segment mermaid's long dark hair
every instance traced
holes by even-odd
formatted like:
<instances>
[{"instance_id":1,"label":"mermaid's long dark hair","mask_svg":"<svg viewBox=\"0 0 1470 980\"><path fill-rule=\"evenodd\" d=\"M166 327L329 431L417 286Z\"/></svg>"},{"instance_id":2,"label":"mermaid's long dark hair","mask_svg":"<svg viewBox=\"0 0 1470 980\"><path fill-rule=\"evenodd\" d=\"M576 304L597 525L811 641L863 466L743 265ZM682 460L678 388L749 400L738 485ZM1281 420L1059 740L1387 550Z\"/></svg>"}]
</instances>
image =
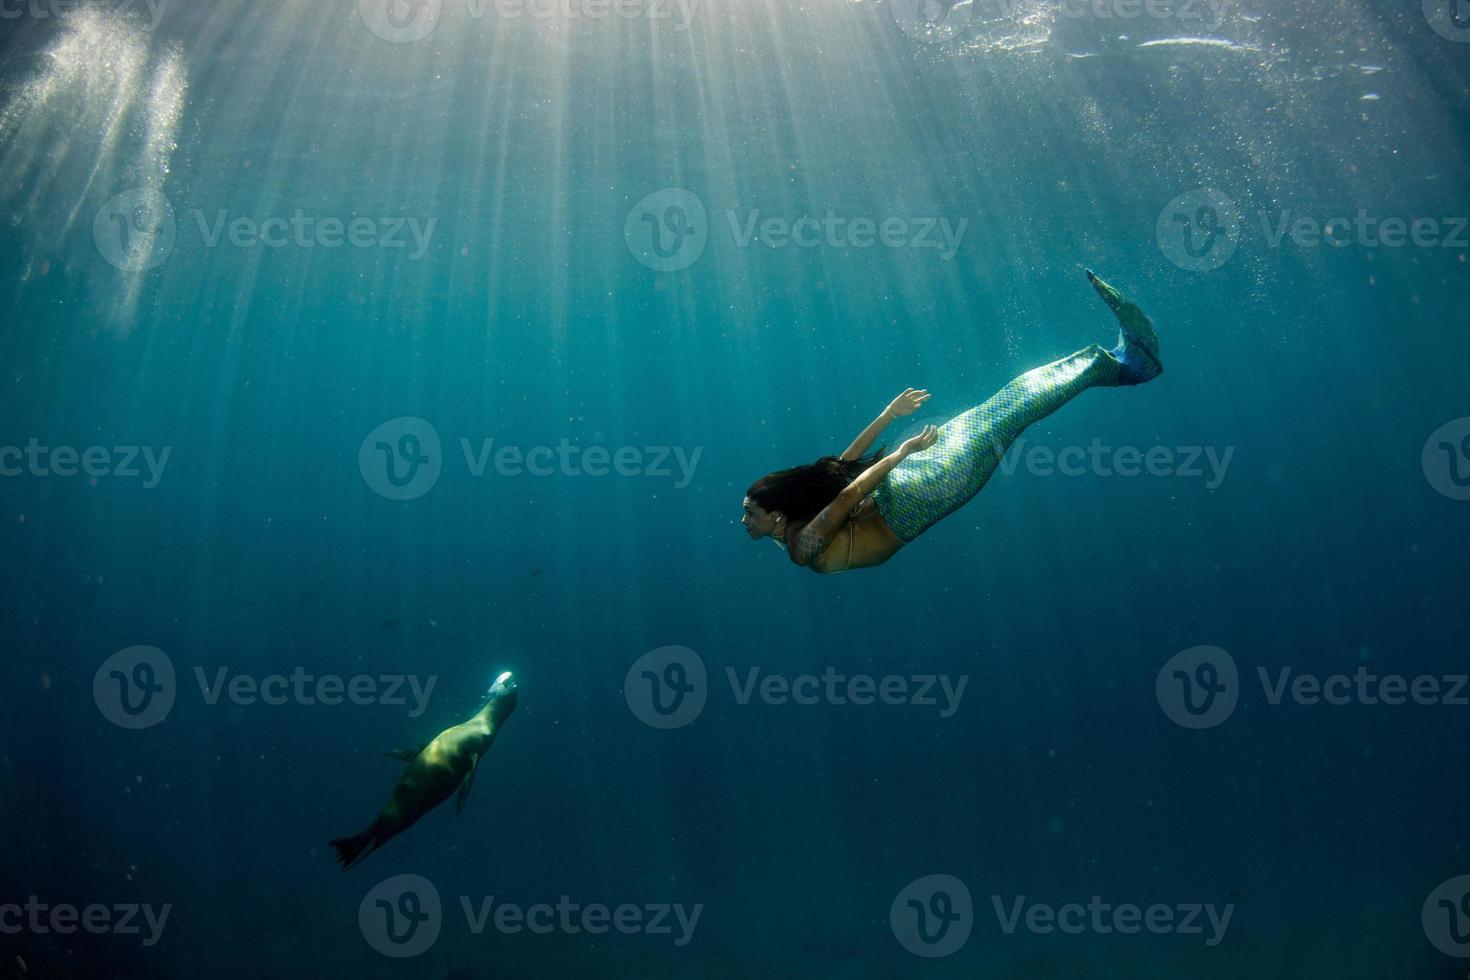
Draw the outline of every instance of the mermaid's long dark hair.
<instances>
[{"instance_id":1,"label":"mermaid's long dark hair","mask_svg":"<svg viewBox=\"0 0 1470 980\"><path fill-rule=\"evenodd\" d=\"M844 460L836 456L824 457L811 464L793 467L770 474L754 482L745 494L765 511L781 512L792 522L807 523L827 507L855 479L884 456L884 448L857 460Z\"/></svg>"}]
</instances>

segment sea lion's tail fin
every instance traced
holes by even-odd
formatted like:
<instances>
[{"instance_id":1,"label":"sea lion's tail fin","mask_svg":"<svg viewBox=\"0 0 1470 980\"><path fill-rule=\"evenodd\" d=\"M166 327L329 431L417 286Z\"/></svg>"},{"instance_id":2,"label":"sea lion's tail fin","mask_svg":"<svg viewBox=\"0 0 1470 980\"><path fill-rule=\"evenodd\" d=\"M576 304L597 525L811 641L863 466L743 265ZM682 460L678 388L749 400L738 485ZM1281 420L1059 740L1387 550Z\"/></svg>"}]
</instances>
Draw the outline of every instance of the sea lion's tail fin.
<instances>
[{"instance_id":1,"label":"sea lion's tail fin","mask_svg":"<svg viewBox=\"0 0 1470 980\"><path fill-rule=\"evenodd\" d=\"M376 848L377 844L373 830L369 829L350 837L332 840L328 844L334 848L344 871L348 870L362 860Z\"/></svg>"}]
</instances>

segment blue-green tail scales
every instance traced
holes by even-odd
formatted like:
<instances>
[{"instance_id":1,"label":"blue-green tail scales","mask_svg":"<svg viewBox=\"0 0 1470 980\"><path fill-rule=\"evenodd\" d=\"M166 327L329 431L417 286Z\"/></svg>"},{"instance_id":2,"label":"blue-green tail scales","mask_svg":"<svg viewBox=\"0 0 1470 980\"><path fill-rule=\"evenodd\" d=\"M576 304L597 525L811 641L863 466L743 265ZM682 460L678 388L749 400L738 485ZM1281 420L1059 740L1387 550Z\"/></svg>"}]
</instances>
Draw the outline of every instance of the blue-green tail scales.
<instances>
[{"instance_id":1,"label":"blue-green tail scales","mask_svg":"<svg viewBox=\"0 0 1470 980\"><path fill-rule=\"evenodd\" d=\"M1162 373L1158 340L1151 323L1141 309L1088 270L1088 279L1120 320L1121 331L1119 345L1108 351L1096 343L1057 361L1021 375L981 405L954 418L939 428L937 444L902 461L885 479L873 496L885 521L898 537L907 543L968 502L988 482L1008 448L1028 426L1048 416L1087 389L1098 386L1137 385Z\"/></svg>"},{"instance_id":2,"label":"blue-green tail scales","mask_svg":"<svg viewBox=\"0 0 1470 980\"><path fill-rule=\"evenodd\" d=\"M1110 307L1120 322L1119 343L1108 353L1121 363L1120 384L1131 385L1145 383L1163 373L1159 341L1151 321L1138 306L1130 302L1117 290L1100 279L1088 268L1086 275L1094 288Z\"/></svg>"}]
</instances>

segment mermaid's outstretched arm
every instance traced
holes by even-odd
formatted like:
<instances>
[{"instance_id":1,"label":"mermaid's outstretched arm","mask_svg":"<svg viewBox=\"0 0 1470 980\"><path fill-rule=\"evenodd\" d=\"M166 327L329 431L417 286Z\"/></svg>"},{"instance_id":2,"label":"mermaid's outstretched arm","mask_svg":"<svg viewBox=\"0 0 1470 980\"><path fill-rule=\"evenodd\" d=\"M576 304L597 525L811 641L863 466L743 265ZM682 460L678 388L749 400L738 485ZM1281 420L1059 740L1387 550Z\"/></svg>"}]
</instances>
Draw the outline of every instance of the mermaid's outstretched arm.
<instances>
[{"instance_id":1,"label":"mermaid's outstretched arm","mask_svg":"<svg viewBox=\"0 0 1470 980\"><path fill-rule=\"evenodd\" d=\"M853 461L861 458L893 419L910 415L931 397L927 390L909 388L892 401L889 405L854 441L844 452L840 458L845 461Z\"/></svg>"},{"instance_id":2,"label":"mermaid's outstretched arm","mask_svg":"<svg viewBox=\"0 0 1470 980\"><path fill-rule=\"evenodd\" d=\"M862 457L892 420L887 409L882 413L859 434L853 442L842 454L840 458L845 461L854 461Z\"/></svg>"}]
</instances>

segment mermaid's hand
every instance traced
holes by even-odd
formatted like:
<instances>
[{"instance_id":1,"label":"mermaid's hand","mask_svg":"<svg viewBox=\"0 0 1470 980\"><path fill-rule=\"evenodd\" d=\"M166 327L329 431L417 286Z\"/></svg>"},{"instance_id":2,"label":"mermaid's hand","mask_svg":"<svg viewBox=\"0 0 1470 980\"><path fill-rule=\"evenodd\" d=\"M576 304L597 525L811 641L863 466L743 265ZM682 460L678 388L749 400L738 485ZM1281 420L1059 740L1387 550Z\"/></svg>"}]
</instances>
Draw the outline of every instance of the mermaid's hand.
<instances>
[{"instance_id":1,"label":"mermaid's hand","mask_svg":"<svg viewBox=\"0 0 1470 980\"><path fill-rule=\"evenodd\" d=\"M907 416L912 414L925 402L932 396L927 390L909 388L892 401L886 410L887 414L894 418Z\"/></svg>"},{"instance_id":2,"label":"mermaid's hand","mask_svg":"<svg viewBox=\"0 0 1470 980\"><path fill-rule=\"evenodd\" d=\"M928 425L917 435L905 441L900 447L900 453L905 457L931 448L937 442L938 434L938 428L933 425Z\"/></svg>"}]
</instances>

